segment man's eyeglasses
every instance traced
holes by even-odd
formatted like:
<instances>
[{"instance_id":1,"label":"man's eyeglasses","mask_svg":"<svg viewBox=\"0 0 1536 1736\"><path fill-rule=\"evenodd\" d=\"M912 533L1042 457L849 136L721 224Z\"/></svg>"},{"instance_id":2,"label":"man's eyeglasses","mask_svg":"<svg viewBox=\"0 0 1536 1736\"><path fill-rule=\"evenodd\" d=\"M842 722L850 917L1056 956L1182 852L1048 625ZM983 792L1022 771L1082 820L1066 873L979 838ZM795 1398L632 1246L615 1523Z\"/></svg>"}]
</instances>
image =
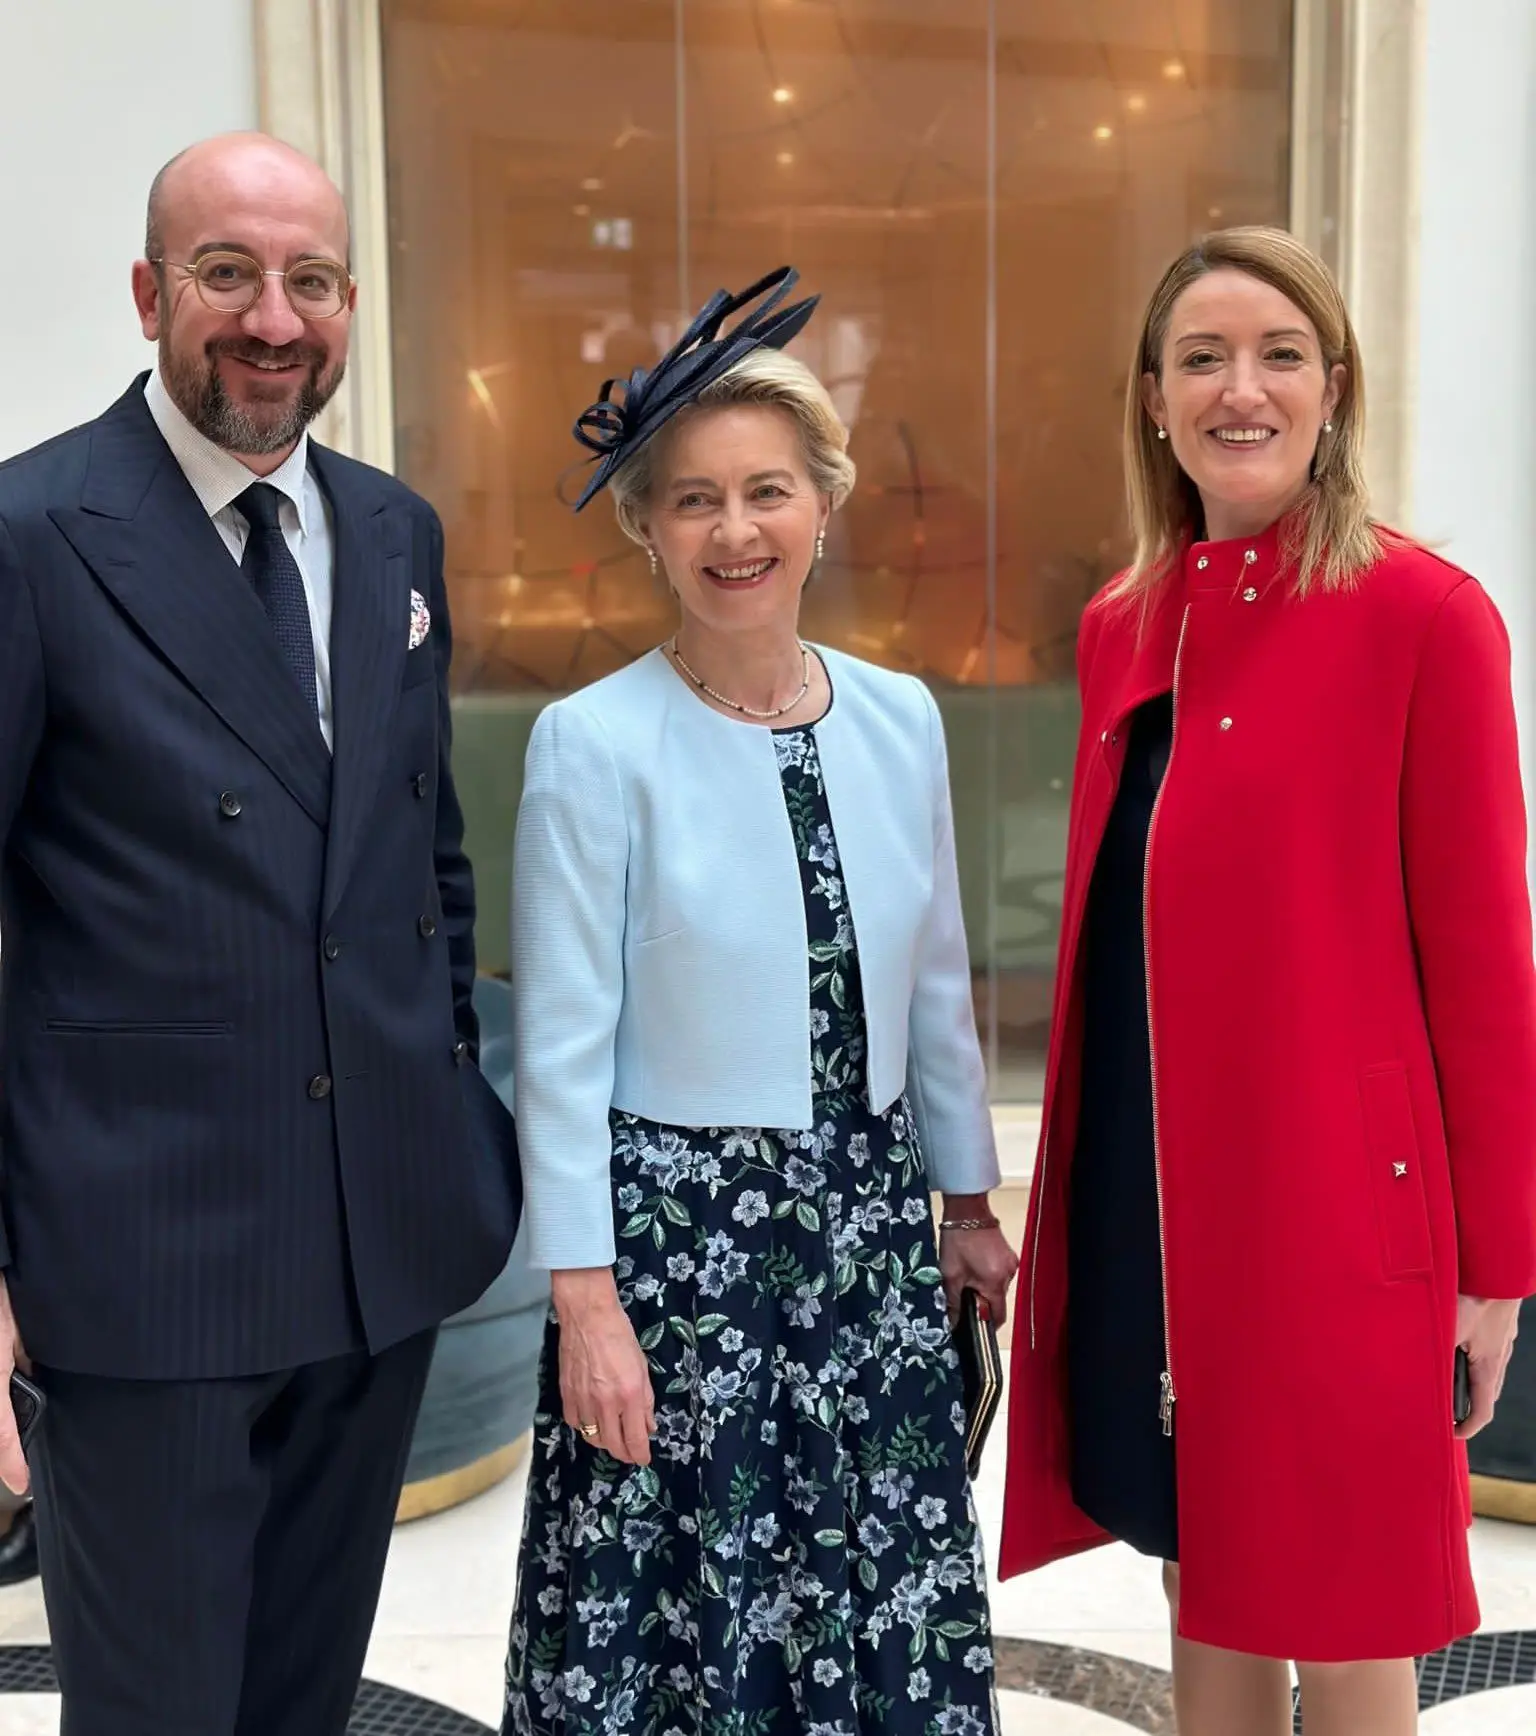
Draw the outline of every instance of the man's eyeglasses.
<instances>
[{"instance_id":1,"label":"man's eyeglasses","mask_svg":"<svg viewBox=\"0 0 1536 1736\"><path fill-rule=\"evenodd\" d=\"M149 261L154 265L171 267L191 277L201 300L210 310L224 314L241 314L254 305L261 295L265 277L281 277L290 305L302 319L325 319L339 314L347 304L352 278L344 266L332 260L314 259L300 261L281 272L265 270L251 255L233 251L213 251L187 265L162 258Z\"/></svg>"}]
</instances>

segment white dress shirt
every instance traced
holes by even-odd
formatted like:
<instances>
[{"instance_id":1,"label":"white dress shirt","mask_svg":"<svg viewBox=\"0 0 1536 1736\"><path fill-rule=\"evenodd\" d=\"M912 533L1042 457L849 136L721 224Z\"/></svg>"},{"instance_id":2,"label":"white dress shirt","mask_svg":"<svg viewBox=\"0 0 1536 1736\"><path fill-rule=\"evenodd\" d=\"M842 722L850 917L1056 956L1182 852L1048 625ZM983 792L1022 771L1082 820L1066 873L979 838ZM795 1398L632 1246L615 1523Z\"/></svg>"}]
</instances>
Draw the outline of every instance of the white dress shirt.
<instances>
[{"instance_id":1,"label":"white dress shirt","mask_svg":"<svg viewBox=\"0 0 1536 1736\"><path fill-rule=\"evenodd\" d=\"M303 433L292 455L272 474L260 478L235 456L214 444L191 423L170 396L157 369L151 372L144 394L153 419L238 566L241 562L250 526L232 502L254 482L267 482L284 496L278 512L284 537L302 576L312 627L320 727L328 748L334 743L329 646L334 579L334 539L329 505L308 466L308 435Z\"/></svg>"}]
</instances>

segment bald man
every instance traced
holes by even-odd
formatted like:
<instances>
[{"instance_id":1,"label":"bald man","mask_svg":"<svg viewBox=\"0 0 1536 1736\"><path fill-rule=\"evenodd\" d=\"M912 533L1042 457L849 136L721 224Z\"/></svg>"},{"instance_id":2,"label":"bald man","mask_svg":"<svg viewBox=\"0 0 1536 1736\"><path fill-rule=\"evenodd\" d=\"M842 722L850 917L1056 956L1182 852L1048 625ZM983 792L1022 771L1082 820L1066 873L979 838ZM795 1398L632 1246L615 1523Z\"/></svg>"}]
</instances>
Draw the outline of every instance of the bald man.
<instances>
[{"instance_id":1,"label":"bald man","mask_svg":"<svg viewBox=\"0 0 1536 1736\"><path fill-rule=\"evenodd\" d=\"M306 429L341 384L355 299L342 198L316 165L273 140L247 134L194 146L156 179L133 299L158 363L98 420L0 467L0 997L0 1477L19 1490L28 1479L5 1389L13 1347L31 1360L48 1405L32 1454L44 1582L68 1736L342 1736L363 1662L412 1426L439 1322L478 1297L507 1260L518 1204L511 1126L475 1064L473 887L449 765L449 632L439 519L393 479L320 447Z\"/></svg>"}]
</instances>

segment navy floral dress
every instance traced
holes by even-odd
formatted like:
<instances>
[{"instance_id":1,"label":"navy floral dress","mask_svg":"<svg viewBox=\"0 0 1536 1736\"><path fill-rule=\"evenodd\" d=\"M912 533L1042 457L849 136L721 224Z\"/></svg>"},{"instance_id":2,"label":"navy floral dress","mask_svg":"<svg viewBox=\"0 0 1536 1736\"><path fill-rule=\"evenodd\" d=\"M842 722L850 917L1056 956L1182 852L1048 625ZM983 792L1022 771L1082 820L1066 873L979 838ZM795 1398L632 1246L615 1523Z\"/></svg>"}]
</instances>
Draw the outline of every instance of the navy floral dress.
<instances>
[{"instance_id":1,"label":"navy floral dress","mask_svg":"<svg viewBox=\"0 0 1536 1736\"><path fill-rule=\"evenodd\" d=\"M992 1736L997 1728L985 1577L975 1513L963 1462L963 1411L917 1134L904 1099L876 1117L865 1102L865 1031L857 953L812 729L773 732L800 864L807 912L815 1125L810 1131L667 1127L614 1111L612 1126L619 1293L650 1362L658 1425L649 1468L626 1466L584 1443L562 1420L556 1324L546 1337L508 1664L504 1736Z\"/></svg>"}]
</instances>

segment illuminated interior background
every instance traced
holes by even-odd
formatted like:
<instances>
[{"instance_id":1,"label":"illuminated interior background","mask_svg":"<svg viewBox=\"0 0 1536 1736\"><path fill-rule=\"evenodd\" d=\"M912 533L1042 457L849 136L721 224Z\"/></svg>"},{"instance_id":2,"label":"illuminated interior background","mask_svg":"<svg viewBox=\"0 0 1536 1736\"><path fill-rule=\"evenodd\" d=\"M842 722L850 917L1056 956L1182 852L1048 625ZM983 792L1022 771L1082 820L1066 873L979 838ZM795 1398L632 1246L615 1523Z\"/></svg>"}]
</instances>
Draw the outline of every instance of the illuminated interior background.
<instances>
[{"instance_id":1,"label":"illuminated interior background","mask_svg":"<svg viewBox=\"0 0 1536 1736\"><path fill-rule=\"evenodd\" d=\"M602 500L572 516L582 457L569 428L605 378L651 362L708 294L792 262L823 305L796 348L828 384L852 432L860 487L833 525L803 619L806 635L927 679L939 698L950 740L962 876L980 1019L998 1097L1037 1093L1054 964L1068 781L1077 725L1071 654L1080 610L1125 555L1118 442L1126 360L1144 297L1170 254L1210 226L1287 219L1292 6L1281 0L384 0L397 440L400 472L443 513L456 634L457 760L480 884L482 964L504 969L509 845L527 732L538 706L640 655L671 631L669 600Z\"/></svg>"}]
</instances>

